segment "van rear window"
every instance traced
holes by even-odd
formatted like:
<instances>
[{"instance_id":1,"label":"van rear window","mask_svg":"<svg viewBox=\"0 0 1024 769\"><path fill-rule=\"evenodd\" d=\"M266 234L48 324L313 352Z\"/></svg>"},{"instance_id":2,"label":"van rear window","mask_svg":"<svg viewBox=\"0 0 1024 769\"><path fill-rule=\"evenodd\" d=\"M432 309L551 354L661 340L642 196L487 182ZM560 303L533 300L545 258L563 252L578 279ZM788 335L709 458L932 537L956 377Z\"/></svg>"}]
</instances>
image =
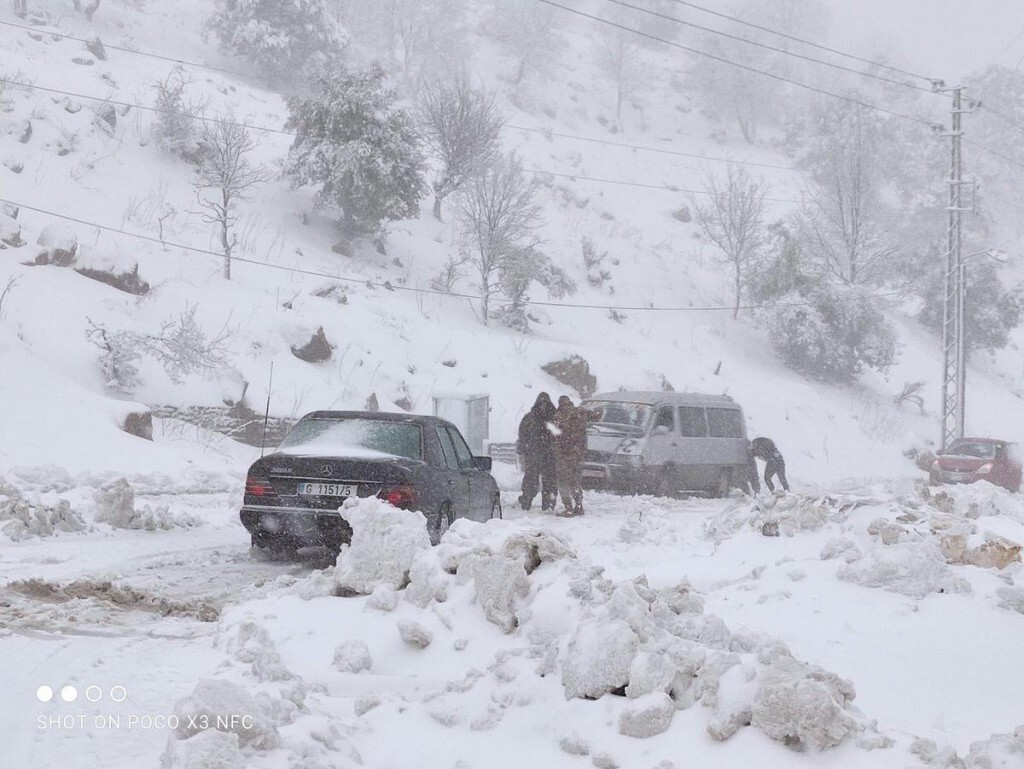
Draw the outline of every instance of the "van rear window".
<instances>
[{"instance_id":1,"label":"van rear window","mask_svg":"<svg viewBox=\"0 0 1024 769\"><path fill-rule=\"evenodd\" d=\"M708 408L707 413L711 436L726 438L744 438L744 429L741 412L735 409Z\"/></svg>"}]
</instances>

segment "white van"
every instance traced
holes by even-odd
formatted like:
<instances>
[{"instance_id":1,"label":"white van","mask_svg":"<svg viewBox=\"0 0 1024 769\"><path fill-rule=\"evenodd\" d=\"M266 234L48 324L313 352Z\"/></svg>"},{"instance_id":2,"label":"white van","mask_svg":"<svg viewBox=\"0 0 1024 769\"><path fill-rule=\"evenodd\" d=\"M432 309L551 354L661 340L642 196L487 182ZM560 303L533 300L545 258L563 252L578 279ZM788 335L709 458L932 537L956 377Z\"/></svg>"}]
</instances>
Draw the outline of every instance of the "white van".
<instances>
[{"instance_id":1,"label":"white van","mask_svg":"<svg viewBox=\"0 0 1024 769\"><path fill-rule=\"evenodd\" d=\"M687 492L709 493L715 496L726 496L731 488L746 488L749 477L749 447L743 410L730 396L667 392L638 392L623 391L595 395L582 405L600 415L598 420L588 425L587 448L583 466L584 488L611 490L626 493L651 493L666 496Z\"/></svg>"}]
</instances>

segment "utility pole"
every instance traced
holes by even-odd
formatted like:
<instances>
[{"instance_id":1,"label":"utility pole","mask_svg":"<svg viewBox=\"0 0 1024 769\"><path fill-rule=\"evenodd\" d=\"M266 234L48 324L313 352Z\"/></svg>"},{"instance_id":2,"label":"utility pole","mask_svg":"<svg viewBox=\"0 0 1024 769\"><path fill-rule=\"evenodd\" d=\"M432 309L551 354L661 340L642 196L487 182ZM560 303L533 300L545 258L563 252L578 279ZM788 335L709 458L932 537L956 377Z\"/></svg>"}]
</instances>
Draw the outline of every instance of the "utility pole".
<instances>
[{"instance_id":1,"label":"utility pole","mask_svg":"<svg viewBox=\"0 0 1024 769\"><path fill-rule=\"evenodd\" d=\"M962 114L972 111L963 107L963 86L945 89L952 92L951 151L950 176L948 180L948 221L943 313L943 355L941 448L945 449L951 441L964 436L965 414L966 357L965 337L966 333L965 308L966 275L962 247L962 215L964 211L962 191L964 186L962 162Z\"/></svg>"}]
</instances>

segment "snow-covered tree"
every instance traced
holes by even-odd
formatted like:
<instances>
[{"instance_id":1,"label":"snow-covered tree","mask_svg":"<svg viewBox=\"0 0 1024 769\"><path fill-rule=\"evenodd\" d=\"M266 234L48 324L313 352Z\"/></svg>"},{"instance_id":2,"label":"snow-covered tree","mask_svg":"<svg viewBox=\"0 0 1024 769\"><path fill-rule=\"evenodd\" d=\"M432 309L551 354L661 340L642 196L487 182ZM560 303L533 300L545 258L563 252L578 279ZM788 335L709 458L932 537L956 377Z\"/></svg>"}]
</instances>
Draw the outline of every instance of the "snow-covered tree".
<instances>
[{"instance_id":1,"label":"snow-covered tree","mask_svg":"<svg viewBox=\"0 0 1024 769\"><path fill-rule=\"evenodd\" d=\"M494 317L507 326L525 333L529 331L530 316L527 311L529 299L527 291L534 281L546 289L549 298L560 298L575 292L576 285L561 268L554 264L550 257L537 249L530 247L514 253L511 257L503 261L499 270L498 283L502 296L509 301L500 305L494 312Z\"/></svg>"},{"instance_id":2,"label":"snow-covered tree","mask_svg":"<svg viewBox=\"0 0 1024 769\"><path fill-rule=\"evenodd\" d=\"M196 169L194 184L199 205L203 208L203 220L217 228L224 260L223 278L231 279L231 258L237 240L234 231L236 218L235 211L238 202L247 198L253 187L269 179L269 175L265 168L251 161L250 156L256 145L248 131L238 123L225 119L218 119L214 123L205 125L198 149L198 165Z\"/></svg>"},{"instance_id":3,"label":"snow-covered tree","mask_svg":"<svg viewBox=\"0 0 1024 769\"><path fill-rule=\"evenodd\" d=\"M977 258L968 260L966 298L964 310L966 325L965 344L968 352L983 349L991 350L1004 348L1008 344L1011 331L1020 325L1024 304L1024 286L1019 285L1011 289L1004 287L996 265L987 259ZM936 334L941 334L944 309L945 283L944 279L945 255L934 254L933 263L936 267L927 273L928 278L921 286L924 304L917 318Z\"/></svg>"},{"instance_id":4,"label":"snow-covered tree","mask_svg":"<svg viewBox=\"0 0 1024 769\"><path fill-rule=\"evenodd\" d=\"M897 355L896 335L884 315L877 307L869 291L859 286L822 284L788 294L765 313L767 329L772 346L787 366L814 379L839 383L853 383L866 367L884 372L895 362Z\"/></svg>"},{"instance_id":5,"label":"snow-covered tree","mask_svg":"<svg viewBox=\"0 0 1024 769\"><path fill-rule=\"evenodd\" d=\"M523 263L534 258L537 241L536 233L541 224L541 212L535 201L535 185L524 176L520 163L514 155L496 158L455 195L460 229L460 251L477 274L479 281L476 287L482 296L481 321L486 325L491 317L491 297L502 288L502 279L524 270Z\"/></svg>"},{"instance_id":6,"label":"snow-covered tree","mask_svg":"<svg viewBox=\"0 0 1024 769\"><path fill-rule=\"evenodd\" d=\"M328 11L326 0L216 0L216 9L208 25L219 40L223 51L252 61L267 78L291 81L303 78L318 68L333 63L341 57L348 37Z\"/></svg>"},{"instance_id":7,"label":"snow-covered tree","mask_svg":"<svg viewBox=\"0 0 1024 769\"><path fill-rule=\"evenodd\" d=\"M811 174L812 182L805 193L795 221L795 232L802 248L822 272L843 283L854 285L876 283L887 274L890 258L897 251L888 226L891 216L884 202L882 191L883 170L878 159L877 143L885 128L876 116L866 114L866 109L854 104L840 103L832 106L823 117L817 136L808 141L809 150L801 163Z\"/></svg>"},{"instance_id":8,"label":"snow-covered tree","mask_svg":"<svg viewBox=\"0 0 1024 769\"><path fill-rule=\"evenodd\" d=\"M758 257L766 240L764 217L768 188L763 180L753 178L741 167L730 165L724 178L709 174L704 185L707 195L705 201L694 199L694 219L703 237L719 250L723 259L732 268L734 289L734 319L738 317L744 285L749 268Z\"/></svg>"},{"instance_id":9,"label":"snow-covered tree","mask_svg":"<svg viewBox=\"0 0 1024 769\"><path fill-rule=\"evenodd\" d=\"M464 77L449 81L436 81L422 89L420 103L421 131L426 145L441 166L433 184L434 200L433 213L440 221L442 201L456 190L470 177L486 166L500 150L500 135L503 119L494 102L494 95L472 87Z\"/></svg>"},{"instance_id":10,"label":"snow-covered tree","mask_svg":"<svg viewBox=\"0 0 1024 769\"><path fill-rule=\"evenodd\" d=\"M341 211L343 232L348 237L371 234L379 230L383 222L417 217L419 202L426 190L423 174L424 163L411 115L398 106L396 93L386 87L385 74L378 65L351 71L339 68L317 75L311 82L312 96L289 98L290 117L286 127L297 133L285 165L285 172L296 186L318 185L317 204L337 208Z\"/></svg>"},{"instance_id":11,"label":"snow-covered tree","mask_svg":"<svg viewBox=\"0 0 1024 769\"><path fill-rule=\"evenodd\" d=\"M556 13L552 7L530 0L495 0L495 12L492 24L494 35L515 62L515 73L512 79L515 84L520 84L528 74L542 77L556 66L561 50Z\"/></svg>"},{"instance_id":12,"label":"snow-covered tree","mask_svg":"<svg viewBox=\"0 0 1024 769\"><path fill-rule=\"evenodd\" d=\"M157 83L155 87L157 94L155 104L157 113L151 127L152 136L157 146L166 152L188 159L192 159L195 148L195 139L197 119L205 109L206 103L186 101L184 94L187 83L183 70L180 66L172 70L164 80Z\"/></svg>"}]
</instances>

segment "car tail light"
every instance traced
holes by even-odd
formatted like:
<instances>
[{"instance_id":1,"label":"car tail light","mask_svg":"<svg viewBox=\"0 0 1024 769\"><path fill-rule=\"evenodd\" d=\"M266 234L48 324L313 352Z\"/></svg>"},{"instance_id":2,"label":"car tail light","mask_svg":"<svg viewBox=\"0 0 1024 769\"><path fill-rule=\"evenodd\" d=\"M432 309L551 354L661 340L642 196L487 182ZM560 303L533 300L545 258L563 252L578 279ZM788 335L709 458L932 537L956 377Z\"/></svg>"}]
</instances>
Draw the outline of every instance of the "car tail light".
<instances>
[{"instance_id":1,"label":"car tail light","mask_svg":"<svg viewBox=\"0 0 1024 769\"><path fill-rule=\"evenodd\" d=\"M979 467L976 471L976 473L981 474L986 474L990 473L993 468L993 463L986 463Z\"/></svg>"},{"instance_id":2,"label":"car tail light","mask_svg":"<svg viewBox=\"0 0 1024 769\"><path fill-rule=\"evenodd\" d=\"M415 490L410 486L395 486L391 487L386 487L379 492L377 496L397 508L410 509L415 502Z\"/></svg>"},{"instance_id":3,"label":"car tail light","mask_svg":"<svg viewBox=\"0 0 1024 769\"><path fill-rule=\"evenodd\" d=\"M254 476L250 476L246 478L245 495L248 496L265 497L272 496L276 496L276 492L267 479Z\"/></svg>"}]
</instances>

